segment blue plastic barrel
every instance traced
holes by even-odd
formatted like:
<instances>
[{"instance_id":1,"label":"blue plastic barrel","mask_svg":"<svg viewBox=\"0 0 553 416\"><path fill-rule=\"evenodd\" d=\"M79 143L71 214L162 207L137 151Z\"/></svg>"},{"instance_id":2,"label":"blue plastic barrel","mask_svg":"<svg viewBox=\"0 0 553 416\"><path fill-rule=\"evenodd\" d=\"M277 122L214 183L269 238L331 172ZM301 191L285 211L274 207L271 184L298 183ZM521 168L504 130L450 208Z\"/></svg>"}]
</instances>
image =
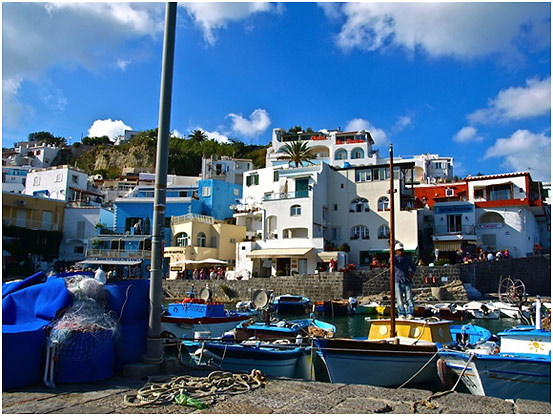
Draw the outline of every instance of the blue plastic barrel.
<instances>
[{"instance_id":1,"label":"blue plastic barrel","mask_svg":"<svg viewBox=\"0 0 553 416\"><path fill-rule=\"evenodd\" d=\"M129 324L134 324L148 319L149 315L149 291L150 283L149 279L143 279L139 280L123 280L107 284L105 287L108 294L108 302L111 309L115 312L119 319L120 324L124 325Z\"/></svg>"},{"instance_id":2,"label":"blue plastic barrel","mask_svg":"<svg viewBox=\"0 0 553 416\"><path fill-rule=\"evenodd\" d=\"M57 352L57 360L54 367L54 379L56 383L83 383L103 380L113 376L115 352L115 339L114 332L109 330L92 332L85 332L73 331L60 345Z\"/></svg>"},{"instance_id":3,"label":"blue plastic barrel","mask_svg":"<svg viewBox=\"0 0 553 416\"><path fill-rule=\"evenodd\" d=\"M148 320L142 320L144 321L133 324L127 324L121 325L115 339L115 371L121 371L124 365L141 361L146 352L146 341L148 330Z\"/></svg>"},{"instance_id":4,"label":"blue plastic barrel","mask_svg":"<svg viewBox=\"0 0 553 416\"><path fill-rule=\"evenodd\" d=\"M44 328L40 328L35 330L20 332L7 332L3 331L2 336L2 389L8 389L24 387L39 383L43 377L45 350L45 343L46 337Z\"/></svg>"}]
</instances>

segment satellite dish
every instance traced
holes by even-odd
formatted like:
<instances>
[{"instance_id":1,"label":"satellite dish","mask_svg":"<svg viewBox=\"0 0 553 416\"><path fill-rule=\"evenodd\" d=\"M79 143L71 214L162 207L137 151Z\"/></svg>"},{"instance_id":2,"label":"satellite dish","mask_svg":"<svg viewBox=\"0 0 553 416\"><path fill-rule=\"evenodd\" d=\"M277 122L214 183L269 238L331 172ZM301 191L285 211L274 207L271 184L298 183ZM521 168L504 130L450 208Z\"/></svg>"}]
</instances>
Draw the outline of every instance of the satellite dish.
<instances>
[{"instance_id":1,"label":"satellite dish","mask_svg":"<svg viewBox=\"0 0 553 416\"><path fill-rule=\"evenodd\" d=\"M252 298L252 302L255 308L258 309L262 309L266 307L270 302L273 293L272 291L268 291L261 289L262 290L258 290L254 291Z\"/></svg>"},{"instance_id":2,"label":"satellite dish","mask_svg":"<svg viewBox=\"0 0 553 416\"><path fill-rule=\"evenodd\" d=\"M202 288L199 293L199 298L207 302L211 301L213 293L212 292L210 288L206 287Z\"/></svg>"}]
</instances>

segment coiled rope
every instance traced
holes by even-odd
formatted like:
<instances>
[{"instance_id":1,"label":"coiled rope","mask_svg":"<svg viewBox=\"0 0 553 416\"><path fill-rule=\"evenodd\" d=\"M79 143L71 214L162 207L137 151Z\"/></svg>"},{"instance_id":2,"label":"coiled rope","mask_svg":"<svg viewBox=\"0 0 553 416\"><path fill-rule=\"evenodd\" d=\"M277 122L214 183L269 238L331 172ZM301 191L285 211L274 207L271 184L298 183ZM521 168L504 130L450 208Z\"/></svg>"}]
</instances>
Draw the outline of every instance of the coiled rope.
<instances>
[{"instance_id":1,"label":"coiled rope","mask_svg":"<svg viewBox=\"0 0 553 416\"><path fill-rule=\"evenodd\" d=\"M166 382L167 378L154 377L150 377L147 383L134 394L126 394L123 400L125 405L131 407L136 407L154 404L168 404L174 401L176 396L183 394L195 399L201 399L208 404L212 404L217 398L223 398L227 395L233 395L245 393L263 386L268 382L260 371L255 369L249 374L242 373L238 374L224 371L213 371L207 377L177 376L172 377Z\"/></svg>"}]
</instances>

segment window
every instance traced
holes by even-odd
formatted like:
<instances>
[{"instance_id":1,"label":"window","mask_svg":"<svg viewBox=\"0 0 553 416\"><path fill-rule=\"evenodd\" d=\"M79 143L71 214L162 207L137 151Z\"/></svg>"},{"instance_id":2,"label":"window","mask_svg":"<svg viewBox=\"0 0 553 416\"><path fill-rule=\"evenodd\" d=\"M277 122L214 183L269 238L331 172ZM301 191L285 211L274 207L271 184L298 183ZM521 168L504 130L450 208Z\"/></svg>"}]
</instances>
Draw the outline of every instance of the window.
<instances>
[{"instance_id":1,"label":"window","mask_svg":"<svg viewBox=\"0 0 553 416\"><path fill-rule=\"evenodd\" d=\"M498 213L494 212L486 212L479 217L478 223L485 224L504 224L504 219L502 215Z\"/></svg>"},{"instance_id":2,"label":"window","mask_svg":"<svg viewBox=\"0 0 553 416\"><path fill-rule=\"evenodd\" d=\"M373 168L373 173L372 171L373 179L374 180L385 180L390 178L389 173L389 168L383 168L385 167L381 168Z\"/></svg>"},{"instance_id":3,"label":"window","mask_svg":"<svg viewBox=\"0 0 553 416\"><path fill-rule=\"evenodd\" d=\"M448 197L453 197L454 195L454 189L451 188L447 188L445 192L447 198Z\"/></svg>"},{"instance_id":4,"label":"window","mask_svg":"<svg viewBox=\"0 0 553 416\"><path fill-rule=\"evenodd\" d=\"M378 211L387 211L390 209L389 204L389 198L385 196L384 197L380 197L378 201Z\"/></svg>"},{"instance_id":5,"label":"window","mask_svg":"<svg viewBox=\"0 0 553 416\"><path fill-rule=\"evenodd\" d=\"M343 149L338 149L335 153L335 160L346 160L347 158L347 151Z\"/></svg>"},{"instance_id":6,"label":"window","mask_svg":"<svg viewBox=\"0 0 553 416\"><path fill-rule=\"evenodd\" d=\"M357 198L352 201L350 208L350 212L368 212L369 210L369 204L367 199L363 198Z\"/></svg>"},{"instance_id":7,"label":"window","mask_svg":"<svg viewBox=\"0 0 553 416\"><path fill-rule=\"evenodd\" d=\"M370 258L369 251L360 251L359 253L359 257L360 265L362 265L366 266L370 264Z\"/></svg>"},{"instance_id":8,"label":"window","mask_svg":"<svg viewBox=\"0 0 553 416\"><path fill-rule=\"evenodd\" d=\"M366 182L371 181L372 177L372 170L370 169L360 169L355 171L355 181L358 182Z\"/></svg>"},{"instance_id":9,"label":"window","mask_svg":"<svg viewBox=\"0 0 553 416\"><path fill-rule=\"evenodd\" d=\"M71 178L72 183L77 184L79 183L79 180L78 175L72 175Z\"/></svg>"},{"instance_id":10,"label":"window","mask_svg":"<svg viewBox=\"0 0 553 416\"><path fill-rule=\"evenodd\" d=\"M209 186L203 186L202 189L202 197L210 197L211 195L211 187Z\"/></svg>"},{"instance_id":11,"label":"window","mask_svg":"<svg viewBox=\"0 0 553 416\"><path fill-rule=\"evenodd\" d=\"M337 241L341 240L341 228L339 227L332 227L331 232L331 239L335 241Z\"/></svg>"},{"instance_id":12,"label":"window","mask_svg":"<svg viewBox=\"0 0 553 416\"><path fill-rule=\"evenodd\" d=\"M230 238L229 242L232 244L235 244L236 243L236 239L234 238Z\"/></svg>"},{"instance_id":13,"label":"window","mask_svg":"<svg viewBox=\"0 0 553 416\"><path fill-rule=\"evenodd\" d=\"M176 246L179 247L186 247L188 244L189 235L185 232L181 233L176 236Z\"/></svg>"},{"instance_id":14,"label":"window","mask_svg":"<svg viewBox=\"0 0 553 416\"><path fill-rule=\"evenodd\" d=\"M249 186L254 185L258 185L259 183L259 174L258 176L257 172L246 177L246 185Z\"/></svg>"},{"instance_id":15,"label":"window","mask_svg":"<svg viewBox=\"0 0 553 416\"><path fill-rule=\"evenodd\" d=\"M77 222L76 237L79 238L85 238L85 221L79 221Z\"/></svg>"},{"instance_id":16,"label":"window","mask_svg":"<svg viewBox=\"0 0 553 416\"><path fill-rule=\"evenodd\" d=\"M504 184L502 185L493 185L489 187L489 201L507 200L512 199L512 190L510 184Z\"/></svg>"},{"instance_id":17,"label":"window","mask_svg":"<svg viewBox=\"0 0 553 416\"><path fill-rule=\"evenodd\" d=\"M299 205L292 205L290 209L290 216L300 216L301 214L301 206Z\"/></svg>"},{"instance_id":18,"label":"window","mask_svg":"<svg viewBox=\"0 0 553 416\"><path fill-rule=\"evenodd\" d=\"M443 162L435 162L434 164L434 168L437 169L441 169L443 168L442 163Z\"/></svg>"},{"instance_id":19,"label":"window","mask_svg":"<svg viewBox=\"0 0 553 416\"><path fill-rule=\"evenodd\" d=\"M40 178L39 176L35 176L33 181L33 185L36 186L40 185Z\"/></svg>"},{"instance_id":20,"label":"window","mask_svg":"<svg viewBox=\"0 0 553 416\"><path fill-rule=\"evenodd\" d=\"M218 246L218 240L216 235L211 237L211 247L213 248L217 248Z\"/></svg>"},{"instance_id":21,"label":"window","mask_svg":"<svg viewBox=\"0 0 553 416\"><path fill-rule=\"evenodd\" d=\"M389 239L390 235L390 229L388 225L384 224L385 225L381 225L378 229L378 239Z\"/></svg>"},{"instance_id":22,"label":"window","mask_svg":"<svg viewBox=\"0 0 553 416\"><path fill-rule=\"evenodd\" d=\"M333 208L335 212L336 211L338 210L338 204L333 204Z\"/></svg>"},{"instance_id":23,"label":"window","mask_svg":"<svg viewBox=\"0 0 553 416\"><path fill-rule=\"evenodd\" d=\"M74 254L84 254L84 247L82 246L75 246L74 249Z\"/></svg>"},{"instance_id":24,"label":"window","mask_svg":"<svg viewBox=\"0 0 553 416\"><path fill-rule=\"evenodd\" d=\"M273 181L276 182L279 180L279 171L277 170L276 169L273 173Z\"/></svg>"},{"instance_id":25,"label":"window","mask_svg":"<svg viewBox=\"0 0 553 416\"><path fill-rule=\"evenodd\" d=\"M62 182L63 178L63 174L59 173L61 174L57 174L56 177L55 182Z\"/></svg>"},{"instance_id":26,"label":"window","mask_svg":"<svg viewBox=\"0 0 553 416\"><path fill-rule=\"evenodd\" d=\"M351 230L350 237L352 240L361 238L362 239L369 239L369 230L366 226L362 225L356 225L358 226L354 226Z\"/></svg>"},{"instance_id":27,"label":"window","mask_svg":"<svg viewBox=\"0 0 553 416\"><path fill-rule=\"evenodd\" d=\"M478 201L485 201L485 188L474 188L474 199Z\"/></svg>"},{"instance_id":28,"label":"window","mask_svg":"<svg viewBox=\"0 0 553 416\"><path fill-rule=\"evenodd\" d=\"M201 232L197 234L197 246L202 247L206 247L206 237L205 233Z\"/></svg>"},{"instance_id":29,"label":"window","mask_svg":"<svg viewBox=\"0 0 553 416\"><path fill-rule=\"evenodd\" d=\"M362 159L364 156L364 151L360 148L356 148L351 151L351 159Z\"/></svg>"},{"instance_id":30,"label":"window","mask_svg":"<svg viewBox=\"0 0 553 416\"><path fill-rule=\"evenodd\" d=\"M448 215L447 218L447 230L448 232L453 233L461 232L462 228L462 222L461 224L462 216L463 215L457 214L453 215Z\"/></svg>"},{"instance_id":31,"label":"window","mask_svg":"<svg viewBox=\"0 0 553 416\"><path fill-rule=\"evenodd\" d=\"M239 190L240 189L236 188L233 190L234 196L239 196Z\"/></svg>"}]
</instances>

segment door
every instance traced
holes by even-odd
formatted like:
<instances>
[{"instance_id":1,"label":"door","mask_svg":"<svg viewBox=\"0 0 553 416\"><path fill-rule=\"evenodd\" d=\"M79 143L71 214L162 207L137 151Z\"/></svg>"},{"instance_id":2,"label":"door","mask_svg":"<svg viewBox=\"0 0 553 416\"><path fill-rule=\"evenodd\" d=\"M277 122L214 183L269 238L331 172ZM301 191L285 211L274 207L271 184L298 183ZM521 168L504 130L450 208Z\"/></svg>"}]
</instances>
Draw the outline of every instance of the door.
<instances>
[{"instance_id":1,"label":"door","mask_svg":"<svg viewBox=\"0 0 553 416\"><path fill-rule=\"evenodd\" d=\"M296 179L295 182L296 193L296 197L307 197L308 195L308 178L304 178L300 179Z\"/></svg>"},{"instance_id":2,"label":"door","mask_svg":"<svg viewBox=\"0 0 553 416\"><path fill-rule=\"evenodd\" d=\"M27 209L17 209L16 218L16 223L15 225L19 227L26 227L27 225Z\"/></svg>"},{"instance_id":3,"label":"door","mask_svg":"<svg viewBox=\"0 0 553 416\"><path fill-rule=\"evenodd\" d=\"M300 275L307 274L307 259L303 258L300 258L298 262L298 272Z\"/></svg>"}]
</instances>

